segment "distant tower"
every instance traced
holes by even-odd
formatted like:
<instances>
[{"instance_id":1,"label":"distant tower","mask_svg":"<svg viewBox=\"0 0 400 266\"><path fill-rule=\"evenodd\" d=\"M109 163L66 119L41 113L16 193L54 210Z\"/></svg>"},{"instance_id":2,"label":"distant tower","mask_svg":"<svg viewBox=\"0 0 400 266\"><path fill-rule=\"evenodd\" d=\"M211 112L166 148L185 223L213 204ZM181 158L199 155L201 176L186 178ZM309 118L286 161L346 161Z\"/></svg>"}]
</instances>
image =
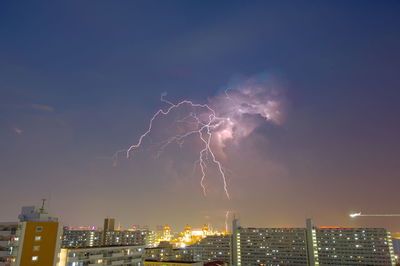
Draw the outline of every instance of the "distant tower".
<instances>
[{"instance_id":1,"label":"distant tower","mask_svg":"<svg viewBox=\"0 0 400 266\"><path fill-rule=\"evenodd\" d=\"M188 224L185 226L184 233L184 242L188 243L191 242L191 228Z\"/></svg>"},{"instance_id":2,"label":"distant tower","mask_svg":"<svg viewBox=\"0 0 400 266\"><path fill-rule=\"evenodd\" d=\"M163 237L165 241L170 241L171 239L171 230L169 226L167 224L165 227L164 225L163 232Z\"/></svg>"},{"instance_id":3,"label":"distant tower","mask_svg":"<svg viewBox=\"0 0 400 266\"><path fill-rule=\"evenodd\" d=\"M115 219L113 218L105 218L104 221L104 225L103 229L105 232L110 231L114 231L115 229Z\"/></svg>"},{"instance_id":4,"label":"distant tower","mask_svg":"<svg viewBox=\"0 0 400 266\"><path fill-rule=\"evenodd\" d=\"M232 229L231 244L232 242L231 249L232 247L231 254L231 259L232 265L235 265L240 266L241 264L240 260L239 259L241 255L240 250L240 228L241 228L239 219L237 219L234 215L234 218L232 222Z\"/></svg>"},{"instance_id":5,"label":"distant tower","mask_svg":"<svg viewBox=\"0 0 400 266\"><path fill-rule=\"evenodd\" d=\"M207 237L205 236L209 235L209 228L207 224L204 224L203 229L202 227L203 237Z\"/></svg>"},{"instance_id":6,"label":"distant tower","mask_svg":"<svg viewBox=\"0 0 400 266\"><path fill-rule=\"evenodd\" d=\"M105 245L110 242L109 240L111 232L115 230L115 219L113 218L105 218L104 221L103 233L103 237L102 239L103 245Z\"/></svg>"}]
</instances>

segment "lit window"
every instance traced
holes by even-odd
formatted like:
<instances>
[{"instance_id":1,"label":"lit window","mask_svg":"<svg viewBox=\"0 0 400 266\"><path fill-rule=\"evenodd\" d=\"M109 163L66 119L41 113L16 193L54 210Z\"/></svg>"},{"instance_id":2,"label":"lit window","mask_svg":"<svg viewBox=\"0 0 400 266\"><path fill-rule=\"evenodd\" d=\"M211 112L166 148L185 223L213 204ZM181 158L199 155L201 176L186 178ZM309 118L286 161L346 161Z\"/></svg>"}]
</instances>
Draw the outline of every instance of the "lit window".
<instances>
[{"instance_id":1,"label":"lit window","mask_svg":"<svg viewBox=\"0 0 400 266\"><path fill-rule=\"evenodd\" d=\"M35 231L38 232L42 232L43 230L43 226L36 226Z\"/></svg>"},{"instance_id":2,"label":"lit window","mask_svg":"<svg viewBox=\"0 0 400 266\"><path fill-rule=\"evenodd\" d=\"M34 247L33 245L33 251L39 251L40 250L40 246L39 245L35 245Z\"/></svg>"},{"instance_id":3,"label":"lit window","mask_svg":"<svg viewBox=\"0 0 400 266\"><path fill-rule=\"evenodd\" d=\"M41 240L41 236L35 236L34 240L36 241L40 241Z\"/></svg>"},{"instance_id":4,"label":"lit window","mask_svg":"<svg viewBox=\"0 0 400 266\"><path fill-rule=\"evenodd\" d=\"M32 261L38 261L38 256L32 256Z\"/></svg>"}]
</instances>

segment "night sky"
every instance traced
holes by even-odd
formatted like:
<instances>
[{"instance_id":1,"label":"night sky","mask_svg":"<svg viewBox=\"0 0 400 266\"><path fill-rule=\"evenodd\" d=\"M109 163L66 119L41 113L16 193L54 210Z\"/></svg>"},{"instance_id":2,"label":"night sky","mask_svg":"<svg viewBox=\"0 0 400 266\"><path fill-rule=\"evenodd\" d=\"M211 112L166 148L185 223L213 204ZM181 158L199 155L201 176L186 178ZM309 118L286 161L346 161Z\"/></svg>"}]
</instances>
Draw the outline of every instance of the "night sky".
<instances>
[{"instance_id":1,"label":"night sky","mask_svg":"<svg viewBox=\"0 0 400 266\"><path fill-rule=\"evenodd\" d=\"M167 224L180 231L187 222L194 227L209 223L220 228L224 225L225 211L236 212L244 226L305 226L305 218L312 217L316 225L385 227L393 231L400 231L400 218L359 218L352 220L347 215L354 211L369 213L400 213L398 205L400 142L400 1L239 1L1 1L0 10L0 221L15 221L22 205L40 204L40 198L48 198L50 211L68 225L100 225L105 217L114 217L124 228L134 224L160 225ZM219 175L212 166L208 174L209 196L204 198L200 184L200 174L193 166L199 151L198 141L186 141L182 148L171 144L158 159L149 141L129 159L120 158L114 167L112 157L115 152L134 143L147 128L149 118L164 105L159 96L166 92L168 100L175 102L186 99L206 104L239 79L248 79L261 75L272 77L285 98L285 120L278 124L265 121L236 143L224 147L223 165L228 169L231 200L226 200ZM167 131L166 125L157 124L154 138Z\"/></svg>"}]
</instances>

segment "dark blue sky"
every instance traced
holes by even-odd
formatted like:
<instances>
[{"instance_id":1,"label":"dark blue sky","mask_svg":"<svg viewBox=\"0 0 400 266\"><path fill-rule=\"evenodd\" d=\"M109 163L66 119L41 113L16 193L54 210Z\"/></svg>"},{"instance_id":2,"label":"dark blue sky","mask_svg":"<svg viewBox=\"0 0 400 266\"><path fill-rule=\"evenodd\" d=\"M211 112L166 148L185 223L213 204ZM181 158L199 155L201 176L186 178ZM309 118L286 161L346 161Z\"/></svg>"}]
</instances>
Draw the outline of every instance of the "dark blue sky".
<instances>
[{"instance_id":1,"label":"dark blue sky","mask_svg":"<svg viewBox=\"0 0 400 266\"><path fill-rule=\"evenodd\" d=\"M377 212L398 212L396 196L399 185L400 131L399 119L400 109L400 1L141 1L33 1L0 3L0 188L1 220L15 220L21 205L39 203L40 198L51 195L50 210L69 224L100 224L103 216L114 216L126 226L130 224L169 224L180 227L187 223L198 225L209 222L221 227L226 209L239 212L244 224L259 226L302 226L304 217L312 217L320 225L386 226L393 230L400 230L393 222L379 219L350 221L347 216L350 211ZM199 176L192 176L189 168L190 150L174 151L156 161L147 152L114 168L108 158L117 150L133 143L146 128L146 122L161 105L158 97L165 91L173 102L185 98L204 103L237 76L251 76L266 71L283 82L290 105L286 122L280 127L262 126L242 143L240 149L231 152L228 167L233 171L230 183L233 199L229 203L220 194L204 200L198 186Z\"/></svg>"}]
</instances>

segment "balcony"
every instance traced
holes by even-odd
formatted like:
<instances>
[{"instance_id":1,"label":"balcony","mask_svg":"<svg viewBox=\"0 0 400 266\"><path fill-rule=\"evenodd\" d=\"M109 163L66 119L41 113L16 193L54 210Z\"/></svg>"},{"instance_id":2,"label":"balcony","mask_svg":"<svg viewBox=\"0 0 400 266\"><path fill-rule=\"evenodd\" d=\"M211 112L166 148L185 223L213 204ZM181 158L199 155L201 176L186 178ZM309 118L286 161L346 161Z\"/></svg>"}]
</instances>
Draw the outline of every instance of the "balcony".
<instances>
[{"instance_id":1,"label":"balcony","mask_svg":"<svg viewBox=\"0 0 400 266\"><path fill-rule=\"evenodd\" d=\"M99 259L103 258L103 254L97 254L93 255L89 255L89 259Z\"/></svg>"}]
</instances>

